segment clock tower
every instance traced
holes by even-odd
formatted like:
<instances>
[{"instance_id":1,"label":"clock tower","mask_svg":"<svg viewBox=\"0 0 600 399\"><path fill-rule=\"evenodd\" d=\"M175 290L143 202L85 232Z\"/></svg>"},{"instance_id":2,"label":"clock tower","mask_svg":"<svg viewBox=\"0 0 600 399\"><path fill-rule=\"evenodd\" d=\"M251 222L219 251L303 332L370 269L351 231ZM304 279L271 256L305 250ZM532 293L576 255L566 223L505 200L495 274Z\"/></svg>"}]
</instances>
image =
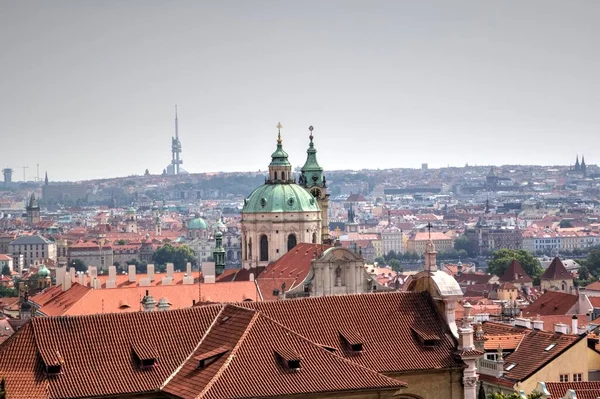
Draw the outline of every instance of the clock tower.
<instances>
[{"instance_id":1,"label":"clock tower","mask_svg":"<svg viewBox=\"0 0 600 399\"><path fill-rule=\"evenodd\" d=\"M303 187L311 193L318 203L322 213L321 218L322 218L321 237L323 244L331 244L331 240L329 235L328 212L329 194L327 188L326 179L323 173L323 168L318 164L316 156L317 151L314 146L313 139L313 126L309 126L310 133L309 137L310 141L309 147L307 150L307 159L304 165L301 169L301 174L299 178L299 185Z\"/></svg>"}]
</instances>

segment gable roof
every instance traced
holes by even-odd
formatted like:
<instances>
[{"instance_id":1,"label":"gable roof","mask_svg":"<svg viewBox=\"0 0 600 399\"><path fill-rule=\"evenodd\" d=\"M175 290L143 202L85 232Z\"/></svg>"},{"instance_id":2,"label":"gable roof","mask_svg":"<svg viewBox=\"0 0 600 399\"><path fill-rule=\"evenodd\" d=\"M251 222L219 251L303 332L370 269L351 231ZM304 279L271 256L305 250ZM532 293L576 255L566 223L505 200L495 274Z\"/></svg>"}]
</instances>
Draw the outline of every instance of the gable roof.
<instances>
[{"instance_id":1,"label":"gable roof","mask_svg":"<svg viewBox=\"0 0 600 399\"><path fill-rule=\"evenodd\" d=\"M516 382L525 380L578 342L583 339L587 339L586 335L580 336L556 333L552 331L544 331L519 327L492 322L485 322L482 327L485 333L485 337L493 339L501 334L512 335L512 340L521 341L516 345L514 345L514 352L504 356L505 368L504 374L501 380L512 385ZM483 380L489 379L489 376L481 375ZM506 368L512 364L515 365L509 370Z\"/></svg>"},{"instance_id":2,"label":"gable roof","mask_svg":"<svg viewBox=\"0 0 600 399\"><path fill-rule=\"evenodd\" d=\"M456 342L449 328L429 294L413 292L384 292L376 293L304 298L241 304L243 306L258 310L278 322L317 343L335 349L338 354L366 367L379 372L398 371L462 367L462 362L453 356L453 351L456 346ZM362 353L351 352L339 331L353 331L364 339ZM411 327L434 334L441 339L433 348L424 348Z\"/></svg>"},{"instance_id":3,"label":"gable roof","mask_svg":"<svg viewBox=\"0 0 600 399\"><path fill-rule=\"evenodd\" d=\"M547 291L534 302L522 310L524 316L549 315L565 315L577 304L579 299L577 295L573 295L556 291Z\"/></svg>"},{"instance_id":4,"label":"gable roof","mask_svg":"<svg viewBox=\"0 0 600 399\"><path fill-rule=\"evenodd\" d=\"M504 282L521 283L529 283L534 281L524 270L520 263L515 259L513 260L503 275L498 281Z\"/></svg>"},{"instance_id":5,"label":"gable roof","mask_svg":"<svg viewBox=\"0 0 600 399\"><path fill-rule=\"evenodd\" d=\"M572 279L573 277L566 269L559 257L555 257L553 261L539 279L546 280L555 280Z\"/></svg>"},{"instance_id":6,"label":"gable roof","mask_svg":"<svg viewBox=\"0 0 600 399\"><path fill-rule=\"evenodd\" d=\"M20 236L10 243L10 245L22 245L39 244L48 245L46 244L51 244L52 242L41 236L37 235L30 235L26 236Z\"/></svg>"},{"instance_id":7,"label":"gable roof","mask_svg":"<svg viewBox=\"0 0 600 399\"><path fill-rule=\"evenodd\" d=\"M387 377L329 351L256 310L230 305L208 305L180 310L68 317L50 317L34 318L0 347L0 375L6 379L7 398L73 398L119 396L137 394L157 395L159 391L185 398L261 397L376 389L398 389L405 386L403 382ZM45 368L50 365L61 368L58 374L48 375ZM285 361L295 358L301 361L299 368L291 366ZM240 384L240 380L252 380L253 384ZM140 362L146 359L153 359L152 364Z\"/></svg>"},{"instance_id":8,"label":"gable roof","mask_svg":"<svg viewBox=\"0 0 600 399\"><path fill-rule=\"evenodd\" d=\"M566 382L562 383L558 382L546 382L545 385L547 389L550 393L552 398L561 398L565 396L566 392L570 389L575 391L577 399L597 399L600 395L600 381L586 381L584 382Z\"/></svg>"}]
</instances>

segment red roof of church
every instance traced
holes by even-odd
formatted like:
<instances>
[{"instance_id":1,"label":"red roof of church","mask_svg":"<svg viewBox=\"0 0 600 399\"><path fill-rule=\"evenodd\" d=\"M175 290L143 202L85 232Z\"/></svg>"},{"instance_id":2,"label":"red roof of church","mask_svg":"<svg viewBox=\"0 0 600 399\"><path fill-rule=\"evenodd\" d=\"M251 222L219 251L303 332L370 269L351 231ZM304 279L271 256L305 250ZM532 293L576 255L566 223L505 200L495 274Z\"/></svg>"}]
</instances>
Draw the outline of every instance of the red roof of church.
<instances>
[{"instance_id":1,"label":"red roof of church","mask_svg":"<svg viewBox=\"0 0 600 399\"><path fill-rule=\"evenodd\" d=\"M572 279L573 277L566 269L559 257L555 257L551 264L549 265L548 269L544 272L540 278L544 280L553 280Z\"/></svg>"},{"instance_id":2,"label":"red roof of church","mask_svg":"<svg viewBox=\"0 0 600 399\"><path fill-rule=\"evenodd\" d=\"M520 263L515 259L514 259L509 266L503 275L499 280L503 282L522 283L529 283L534 281L524 270Z\"/></svg>"}]
</instances>

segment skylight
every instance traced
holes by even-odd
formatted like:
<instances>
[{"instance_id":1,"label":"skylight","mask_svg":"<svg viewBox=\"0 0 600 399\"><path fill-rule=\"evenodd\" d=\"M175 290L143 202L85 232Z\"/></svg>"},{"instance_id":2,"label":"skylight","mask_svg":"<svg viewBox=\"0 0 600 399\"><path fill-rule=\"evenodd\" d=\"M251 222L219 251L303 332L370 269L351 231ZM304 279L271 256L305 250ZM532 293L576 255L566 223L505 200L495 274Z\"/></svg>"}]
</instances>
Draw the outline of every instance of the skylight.
<instances>
[{"instance_id":1,"label":"skylight","mask_svg":"<svg viewBox=\"0 0 600 399\"><path fill-rule=\"evenodd\" d=\"M555 343L553 343L551 344L543 350L548 351L549 351L554 348L557 344Z\"/></svg>"},{"instance_id":2,"label":"skylight","mask_svg":"<svg viewBox=\"0 0 600 399\"><path fill-rule=\"evenodd\" d=\"M505 370L508 371L512 370L516 365L515 363L512 363L508 365Z\"/></svg>"}]
</instances>

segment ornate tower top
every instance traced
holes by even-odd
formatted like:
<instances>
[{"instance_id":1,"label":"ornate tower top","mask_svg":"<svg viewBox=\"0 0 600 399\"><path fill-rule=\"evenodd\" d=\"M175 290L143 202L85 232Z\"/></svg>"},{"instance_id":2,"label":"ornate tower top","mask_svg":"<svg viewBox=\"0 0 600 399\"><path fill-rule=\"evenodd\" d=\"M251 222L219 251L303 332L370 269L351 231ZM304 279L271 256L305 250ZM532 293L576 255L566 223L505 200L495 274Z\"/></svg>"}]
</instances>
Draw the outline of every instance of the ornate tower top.
<instances>
[{"instance_id":1,"label":"ornate tower top","mask_svg":"<svg viewBox=\"0 0 600 399\"><path fill-rule=\"evenodd\" d=\"M323 169L318 163L316 155L317 151L315 148L313 141L314 137L313 134L314 126L309 126L310 135L309 136L310 142L307 151L307 158L305 163L301 170L302 174L300 180L300 184L305 187L321 186L325 186L325 179L323 175Z\"/></svg>"},{"instance_id":2,"label":"ornate tower top","mask_svg":"<svg viewBox=\"0 0 600 399\"><path fill-rule=\"evenodd\" d=\"M269 183L287 183L291 182L291 165L288 159L288 154L283 150L282 143L281 132L282 126L280 122L276 126L278 130L277 147L271 156L272 160L269 166Z\"/></svg>"}]
</instances>

